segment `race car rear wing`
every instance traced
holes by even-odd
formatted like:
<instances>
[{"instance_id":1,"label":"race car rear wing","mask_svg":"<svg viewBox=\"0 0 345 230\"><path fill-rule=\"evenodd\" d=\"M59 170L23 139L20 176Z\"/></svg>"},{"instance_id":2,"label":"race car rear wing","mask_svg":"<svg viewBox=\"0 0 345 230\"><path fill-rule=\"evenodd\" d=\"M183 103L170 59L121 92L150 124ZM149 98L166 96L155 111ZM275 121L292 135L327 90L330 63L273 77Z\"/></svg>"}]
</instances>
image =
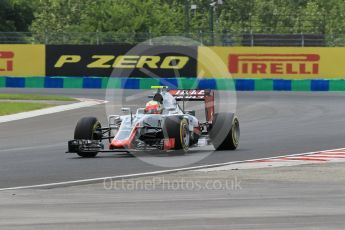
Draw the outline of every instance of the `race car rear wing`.
<instances>
[{"instance_id":1,"label":"race car rear wing","mask_svg":"<svg viewBox=\"0 0 345 230\"><path fill-rule=\"evenodd\" d=\"M213 92L212 92L209 90L168 90L168 91L176 100L177 101L205 101L205 98L209 96L213 96Z\"/></svg>"},{"instance_id":2,"label":"race car rear wing","mask_svg":"<svg viewBox=\"0 0 345 230\"><path fill-rule=\"evenodd\" d=\"M211 90L168 90L168 91L176 100L177 101L184 101L182 102L189 101L204 101L205 105L205 110L206 120L211 123L213 118L214 110L214 92Z\"/></svg>"}]
</instances>

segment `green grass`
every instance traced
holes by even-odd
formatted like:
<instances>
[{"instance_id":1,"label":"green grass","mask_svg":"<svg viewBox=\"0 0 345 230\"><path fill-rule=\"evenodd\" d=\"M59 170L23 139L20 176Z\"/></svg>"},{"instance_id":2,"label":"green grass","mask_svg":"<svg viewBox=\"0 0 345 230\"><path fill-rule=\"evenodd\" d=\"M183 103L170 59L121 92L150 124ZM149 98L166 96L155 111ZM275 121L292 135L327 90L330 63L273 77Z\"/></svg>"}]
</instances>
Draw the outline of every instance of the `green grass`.
<instances>
[{"instance_id":1,"label":"green grass","mask_svg":"<svg viewBox=\"0 0 345 230\"><path fill-rule=\"evenodd\" d=\"M0 94L0 100L45 100L64 101L76 101L76 99L64 96L43 95L26 94Z\"/></svg>"},{"instance_id":2,"label":"green grass","mask_svg":"<svg viewBox=\"0 0 345 230\"><path fill-rule=\"evenodd\" d=\"M30 111L40 109L46 108L54 106L55 105L52 105L44 103L35 103L17 102L0 102L0 116L5 115L13 114L17 113Z\"/></svg>"}]
</instances>

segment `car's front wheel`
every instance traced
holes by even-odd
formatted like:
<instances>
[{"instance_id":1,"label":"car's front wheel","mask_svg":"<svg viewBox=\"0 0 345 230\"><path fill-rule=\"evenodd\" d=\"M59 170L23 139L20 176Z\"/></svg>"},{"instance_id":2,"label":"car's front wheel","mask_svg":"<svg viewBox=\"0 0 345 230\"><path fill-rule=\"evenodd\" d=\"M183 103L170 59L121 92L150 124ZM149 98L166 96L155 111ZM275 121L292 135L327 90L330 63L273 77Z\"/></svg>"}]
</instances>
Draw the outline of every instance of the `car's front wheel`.
<instances>
[{"instance_id":1,"label":"car's front wheel","mask_svg":"<svg viewBox=\"0 0 345 230\"><path fill-rule=\"evenodd\" d=\"M188 121L185 118L176 116L177 117L167 117L165 120L164 128L164 132L167 134L167 138L173 138L175 143L175 145L173 149L182 153L188 151L190 143L191 138L190 134Z\"/></svg>"},{"instance_id":2,"label":"car's front wheel","mask_svg":"<svg viewBox=\"0 0 345 230\"><path fill-rule=\"evenodd\" d=\"M97 118L93 117L85 117L81 119L80 119L77 124L75 128L74 137L74 139L79 140L100 140L100 138L99 134L96 130L102 127L101 126L101 125ZM98 153L99 152L78 152L77 154L82 157L87 158L91 158L95 157Z\"/></svg>"}]
</instances>

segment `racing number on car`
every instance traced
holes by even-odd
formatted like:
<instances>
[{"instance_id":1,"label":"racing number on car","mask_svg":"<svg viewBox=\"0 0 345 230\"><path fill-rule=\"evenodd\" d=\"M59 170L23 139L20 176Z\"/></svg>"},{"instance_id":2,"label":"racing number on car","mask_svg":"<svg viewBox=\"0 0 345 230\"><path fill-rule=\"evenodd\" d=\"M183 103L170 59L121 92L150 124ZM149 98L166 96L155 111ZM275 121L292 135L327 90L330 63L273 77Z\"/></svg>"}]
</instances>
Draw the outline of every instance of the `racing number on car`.
<instances>
[{"instance_id":1,"label":"racing number on car","mask_svg":"<svg viewBox=\"0 0 345 230\"><path fill-rule=\"evenodd\" d=\"M0 71L13 71L13 64L14 52L8 51L0 51Z\"/></svg>"}]
</instances>

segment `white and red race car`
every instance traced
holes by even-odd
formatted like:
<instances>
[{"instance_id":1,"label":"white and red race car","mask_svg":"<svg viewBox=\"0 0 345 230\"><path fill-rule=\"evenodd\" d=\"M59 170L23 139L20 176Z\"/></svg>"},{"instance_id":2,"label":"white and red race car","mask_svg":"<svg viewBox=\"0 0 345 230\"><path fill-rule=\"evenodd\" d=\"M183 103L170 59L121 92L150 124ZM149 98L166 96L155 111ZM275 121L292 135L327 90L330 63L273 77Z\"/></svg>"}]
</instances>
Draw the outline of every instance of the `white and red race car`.
<instances>
[{"instance_id":1,"label":"white and red race car","mask_svg":"<svg viewBox=\"0 0 345 230\"><path fill-rule=\"evenodd\" d=\"M108 126L103 128L97 118L93 117L85 117L79 120L75 128L74 139L68 142L68 153L76 153L82 157L94 157L100 152L120 152L143 151L172 151L185 153L190 148L212 143L216 150L234 150L238 147L240 134L239 121L234 113L215 113L214 102L214 92L210 90L169 90L166 86L151 87L158 90L151 99L159 103L162 108L159 113L152 114L145 111L145 108L138 108L134 114L129 108L122 108L122 112L128 113L124 115L112 115L108 117ZM185 110L185 101L199 101L204 102L206 121L202 122L195 116L195 111L189 110ZM109 148L105 150L103 140L109 140ZM182 101L182 107L178 103Z\"/></svg>"}]
</instances>

